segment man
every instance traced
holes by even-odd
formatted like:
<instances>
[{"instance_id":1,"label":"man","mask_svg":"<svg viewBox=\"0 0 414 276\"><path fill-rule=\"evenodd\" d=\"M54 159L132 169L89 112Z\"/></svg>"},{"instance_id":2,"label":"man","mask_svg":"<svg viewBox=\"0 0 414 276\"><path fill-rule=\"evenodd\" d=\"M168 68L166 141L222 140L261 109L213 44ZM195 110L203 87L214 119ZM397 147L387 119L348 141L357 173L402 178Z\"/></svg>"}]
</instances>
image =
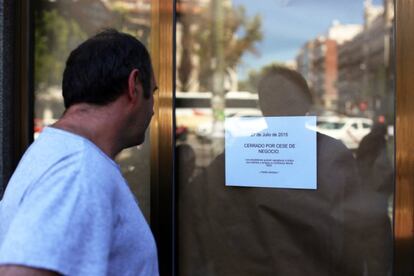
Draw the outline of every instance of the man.
<instances>
[{"instance_id":1,"label":"man","mask_svg":"<svg viewBox=\"0 0 414 276\"><path fill-rule=\"evenodd\" d=\"M157 253L154 239L146 222L114 159L122 149L143 143L146 130L153 114L153 96L156 86L149 54L143 45L132 36L112 30L107 30L85 41L69 55L63 77L63 94L66 110L62 118L51 127L46 128L26 152L10 181L0 206L0 275L158 275Z\"/></svg>"},{"instance_id":2,"label":"man","mask_svg":"<svg viewBox=\"0 0 414 276\"><path fill-rule=\"evenodd\" d=\"M317 139L317 190L245 187L225 187L225 154L219 155L202 174L198 175L185 189L179 191L180 204L179 208L180 216L184 218L179 225L180 249L180 275L253 275L257 276L278 275L301 276L362 275L360 253L354 242L358 238L352 236L355 232L349 209L355 187L358 183L355 162L350 151L340 142L319 133ZM259 104L264 116L305 116L312 104L312 98L306 82L299 73L283 67L275 67L266 72L259 84Z\"/></svg>"},{"instance_id":3,"label":"man","mask_svg":"<svg viewBox=\"0 0 414 276\"><path fill-rule=\"evenodd\" d=\"M365 224L365 228L362 232L362 238L364 245L367 275L375 275L382 276L391 275L392 263L392 226L388 211L389 200L393 193L393 181L394 177L392 164L388 157L387 148L387 125L383 122L372 125L371 132L362 139L356 152L356 156L360 178L364 181L362 187L364 194L364 200L367 206L366 210L370 211L366 213Z\"/></svg>"}]
</instances>

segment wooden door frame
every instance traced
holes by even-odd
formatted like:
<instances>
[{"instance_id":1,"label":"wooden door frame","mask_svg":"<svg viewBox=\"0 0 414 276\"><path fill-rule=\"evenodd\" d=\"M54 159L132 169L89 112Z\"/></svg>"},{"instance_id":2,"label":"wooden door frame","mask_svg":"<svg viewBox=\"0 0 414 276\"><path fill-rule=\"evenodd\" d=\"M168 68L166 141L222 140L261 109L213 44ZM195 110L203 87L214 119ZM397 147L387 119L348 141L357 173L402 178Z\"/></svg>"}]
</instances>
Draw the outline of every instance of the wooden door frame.
<instances>
[{"instance_id":1,"label":"wooden door frame","mask_svg":"<svg viewBox=\"0 0 414 276\"><path fill-rule=\"evenodd\" d=\"M395 275L414 275L414 228L413 224L414 216L414 76L414 35L412 31L412 26L414 26L414 0L396 0L395 6L396 54L396 109L395 113L396 119L396 128L395 132L396 142L396 151L395 206L394 212L395 216L394 225L395 256L394 267Z\"/></svg>"},{"instance_id":2,"label":"wooden door frame","mask_svg":"<svg viewBox=\"0 0 414 276\"><path fill-rule=\"evenodd\" d=\"M158 83L158 90L155 95L154 115L151 126L151 226L157 242L158 250L160 273L162 275L175 275L176 270L175 265L175 237L174 166L174 149L175 145L174 132L174 107L173 100L175 80L175 74L174 65L175 53L174 49L175 43L175 22L174 18L175 10L175 0L154 0L150 2L152 6L151 21L151 33L150 48L155 76Z\"/></svg>"},{"instance_id":3,"label":"wooden door frame","mask_svg":"<svg viewBox=\"0 0 414 276\"><path fill-rule=\"evenodd\" d=\"M7 184L21 157L28 146L33 140L33 114L34 104L33 81L34 77L33 70L34 31L32 1L3 0L0 4L2 9L1 28L2 47L1 56L1 93L0 98L2 107L1 110L1 137L2 145L0 166L2 166L1 170L0 191L0 198Z\"/></svg>"}]
</instances>

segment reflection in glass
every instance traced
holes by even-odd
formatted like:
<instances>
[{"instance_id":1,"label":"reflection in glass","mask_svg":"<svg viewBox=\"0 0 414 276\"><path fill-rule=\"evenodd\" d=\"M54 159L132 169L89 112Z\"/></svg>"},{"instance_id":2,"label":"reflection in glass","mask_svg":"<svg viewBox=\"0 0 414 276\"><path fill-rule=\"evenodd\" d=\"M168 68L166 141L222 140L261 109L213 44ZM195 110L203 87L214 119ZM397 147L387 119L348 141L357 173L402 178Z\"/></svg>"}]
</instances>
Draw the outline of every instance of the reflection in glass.
<instances>
[{"instance_id":1,"label":"reflection in glass","mask_svg":"<svg viewBox=\"0 0 414 276\"><path fill-rule=\"evenodd\" d=\"M61 0L57 1L47 0L35 0L35 44L34 48L35 56L35 126L34 133L35 139L44 127L52 124L60 117L64 110L61 93L62 76L66 60L70 52L80 43L88 37L105 28L114 28L134 35L148 47L150 28L151 0ZM149 161L149 142L138 147L127 149L120 153L117 160L124 175L138 199L142 210L147 219L149 218L150 206L149 182L150 178Z\"/></svg>"},{"instance_id":2,"label":"reflection in glass","mask_svg":"<svg viewBox=\"0 0 414 276\"><path fill-rule=\"evenodd\" d=\"M192 148L192 151L177 150L178 165L188 152L195 156L195 167L190 174L182 174L183 165L177 168L179 193L179 275L297 275L313 275L391 275L392 241L394 152L393 135L394 124L393 17L393 0L320 1L238 0L228 1L206 0L178 0L177 5L177 50L176 135L178 147ZM232 117L271 116L292 116L291 110L298 106L300 99L287 100L296 89L279 78L268 88L273 94L265 100L258 93L265 77L276 68L286 68L301 75L295 79L304 79L312 97L312 105L302 114L317 115L318 149L318 191L312 195L308 192L283 189L237 188L224 186L225 157L224 153L225 119ZM272 105L272 112L264 112L265 105ZM295 261L283 263L289 257ZM327 238L334 242L328 246ZM325 243L327 248L318 247Z\"/></svg>"}]
</instances>

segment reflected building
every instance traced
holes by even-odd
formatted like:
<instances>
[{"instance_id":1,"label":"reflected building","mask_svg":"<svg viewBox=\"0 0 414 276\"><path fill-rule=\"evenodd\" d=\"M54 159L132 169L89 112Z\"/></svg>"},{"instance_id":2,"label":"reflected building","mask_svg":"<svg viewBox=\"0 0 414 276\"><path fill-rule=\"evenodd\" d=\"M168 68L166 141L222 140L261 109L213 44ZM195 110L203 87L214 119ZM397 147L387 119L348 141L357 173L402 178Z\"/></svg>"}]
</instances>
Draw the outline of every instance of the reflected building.
<instances>
[{"instance_id":1,"label":"reflected building","mask_svg":"<svg viewBox=\"0 0 414 276\"><path fill-rule=\"evenodd\" d=\"M314 42L315 41L311 40L307 42L306 42L304 46L300 49L298 54L296 58L297 69L307 81L310 88L312 89L313 85L313 64L312 62L314 58L313 56L314 52L313 53L314 46Z\"/></svg>"},{"instance_id":2,"label":"reflected building","mask_svg":"<svg viewBox=\"0 0 414 276\"><path fill-rule=\"evenodd\" d=\"M296 58L298 70L306 79L312 91L316 105L323 109L336 110L338 98L338 91L336 85L338 74L338 47L353 38L357 33L361 31L362 26L357 24L343 24L335 20L332 25L325 34L309 41L301 48Z\"/></svg>"},{"instance_id":3,"label":"reflected building","mask_svg":"<svg viewBox=\"0 0 414 276\"><path fill-rule=\"evenodd\" d=\"M148 47L150 30L151 18L151 0L101 0L109 7L111 11L117 14L117 24L121 30L126 31L140 38Z\"/></svg>"},{"instance_id":4,"label":"reflected building","mask_svg":"<svg viewBox=\"0 0 414 276\"><path fill-rule=\"evenodd\" d=\"M65 7L66 10L69 11L71 18L76 18L76 21L81 25L83 30L90 35L96 32L97 29L102 28L102 26L109 26L115 22L115 18L108 5L104 1L96 0L82 0L76 2L76 4L73 3L74 1ZM64 11L62 8L60 11Z\"/></svg>"},{"instance_id":5,"label":"reflected building","mask_svg":"<svg viewBox=\"0 0 414 276\"><path fill-rule=\"evenodd\" d=\"M53 9L57 11L65 17L69 19L74 19L81 25L82 29L90 36L102 29L110 27L129 32L143 39L146 44L148 44L150 26L151 6L151 0L65 0L53 1L52 0L40 2L39 6L42 10Z\"/></svg>"},{"instance_id":6,"label":"reflected building","mask_svg":"<svg viewBox=\"0 0 414 276\"><path fill-rule=\"evenodd\" d=\"M91 35L104 26L112 26L116 21L116 19L110 5L110 1L106 0L63 0L55 1L50 0L46 1L36 1L37 10L48 11L54 10L65 18L69 20L75 19L77 23L82 26L82 30L89 35Z\"/></svg>"},{"instance_id":7,"label":"reflected building","mask_svg":"<svg viewBox=\"0 0 414 276\"><path fill-rule=\"evenodd\" d=\"M390 70L390 64L392 49L392 23L394 15L393 10L393 0L384 0L384 4L379 6L373 5L371 0L364 0L364 18L363 25L343 25L338 22L334 21L327 33L309 41L301 48L297 56L298 71L306 78L314 96L317 108L336 111L343 114L370 117L382 115L389 117L393 106L392 94L393 76Z\"/></svg>"},{"instance_id":8,"label":"reflected building","mask_svg":"<svg viewBox=\"0 0 414 276\"><path fill-rule=\"evenodd\" d=\"M392 84L393 77L390 69L392 32L393 10L393 3L389 0L384 0L384 6L374 6L371 1L365 1L364 10L364 27L362 31L351 40L340 46L338 52L338 79L337 86L339 94L339 98L338 107L342 112L353 115L362 115L370 117L381 115L389 116L389 111L393 109Z\"/></svg>"}]
</instances>

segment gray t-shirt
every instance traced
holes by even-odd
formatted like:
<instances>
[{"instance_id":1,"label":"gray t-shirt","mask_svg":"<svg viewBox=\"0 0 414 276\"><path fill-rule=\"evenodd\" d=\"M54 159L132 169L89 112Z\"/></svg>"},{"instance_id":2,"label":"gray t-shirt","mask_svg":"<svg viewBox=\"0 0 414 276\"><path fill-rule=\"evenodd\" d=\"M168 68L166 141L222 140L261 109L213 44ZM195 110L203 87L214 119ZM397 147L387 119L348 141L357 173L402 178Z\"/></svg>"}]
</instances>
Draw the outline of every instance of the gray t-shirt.
<instances>
[{"instance_id":1,"label":"gray t-shirt","mask_svg":"<svg viewBox=\"0 0 414 276\"><path fill-rule=\"evenodd\" d=\"M10 181L0 204L0 264L14 264L53 270L65 275L158 275L157 253L154 238L129 188L121 174L118 165L90 141L80 136L54 128L46 128L25 153Z\"/></svg>"}]
</instances>

